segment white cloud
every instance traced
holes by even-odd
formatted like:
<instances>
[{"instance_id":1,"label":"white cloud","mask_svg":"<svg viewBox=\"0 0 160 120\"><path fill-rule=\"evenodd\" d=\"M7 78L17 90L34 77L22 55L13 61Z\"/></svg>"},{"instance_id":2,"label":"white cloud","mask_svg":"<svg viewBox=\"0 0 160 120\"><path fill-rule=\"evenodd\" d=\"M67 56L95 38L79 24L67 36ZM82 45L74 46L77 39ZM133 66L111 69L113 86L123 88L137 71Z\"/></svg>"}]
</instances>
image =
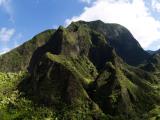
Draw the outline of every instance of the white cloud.
<instances>
[{"instance_id":1,"label":"white cloud","mask_svg":"<svg viewBox=\"0 0 160 120\"><path fill-rule=\"evenodd\" d=\"M58 27L58 25L53 25L52 27L53 29L57 29Z\"/></svg>"},{"instance_id":2,"label":"white cloud","mask_svg":"<svg viewBox=\"0 0 160 120\"><path fill-rule=\"evenodd\" d=\"M99 19L107 23L118 23L128 28L137 40L139 41L143 48L148 49L149 45L153 43L155 41L159 39L160 39L160 21L157 20L151 15L150 10L145 4L144 0L95 0L95 1L91 3L89 7L85 7L83 13L82 12L79 16L75 16L70 19L67 19L65 23L68 24L72 21L76 21L81 20L90 21Z\"/></svg>"},{"instance_id":3,"label":"white cloud","mask_svg":"<svg viewBox=\"0 0 160 120\"><path fill-rule=\"evenodd\" d=\"M88 3L88 4L92 2L94 0L80 0L81 2Z\"/></svg>"},{"instance_id":4,"label":"white cloud","mask_svg":"<svg viewBox=\"0 0 160 120\"><path fill-rule=\"evenodd\" d=\"M8 1L6 0L0 0L0 5L2 5L6 3Z\"/></svg>"},{"instance_id":5,"label":"white cloud","mask_svg":"<svg viewBox=\"0 0 160 120\"><path fill-rule=\"evenodd\" d=\"M157 48L157 50L160 49L160 45L158 45Z\"/></svg>"},{"instance_id":6,"label":"white cloud","mask_svg":"<svg viewBox=\"0 0 160 120\"><path fill-rule=\"evenodd\" d=\"M5 54L5 53L10 51L10 50L19 46L21 44L17 41L20 41L22 39L23 35L20 33L16 34L15 31L15 29L11 28L12 29L3 28L1 29L0 30L0 44L1 42L0 51L0 55ZM11 45L8 44L11 43Z\"/></svg>"},{"instance_id":7,"label":"white cloud","mask_svg":"<svg viewBox=\"0 0 160 120\"><path fill-rule=\"evenodd\" d=\"M5 28L1 28L0 31L0 41L2 42L6 42L10 41L10 40L13 36L15 32L15 29L11 28L12 29L8 29L4 27Z\"/></svg>"},{"instance_id":8,"label":"white cloud","mask_svg":"<svg viewBox=\"0 0 160 120\"><path fill-rule=\"evenodd\" d=\"M14 22L13 11L13 10L11 6L11 0L0 0L0 7L4 9L5 11L9 16L9 20L12 22Z\"/></svg>"},{"instance_id":9,"label":"white cloud","mask_svg":"<svg viewBox=\"0 0 160 120\"><path fill-rule=\"evenodd\" d=\"M152 0L152 7L156 12L160 12L160 0Z\"/></svg>"}]
</instances>

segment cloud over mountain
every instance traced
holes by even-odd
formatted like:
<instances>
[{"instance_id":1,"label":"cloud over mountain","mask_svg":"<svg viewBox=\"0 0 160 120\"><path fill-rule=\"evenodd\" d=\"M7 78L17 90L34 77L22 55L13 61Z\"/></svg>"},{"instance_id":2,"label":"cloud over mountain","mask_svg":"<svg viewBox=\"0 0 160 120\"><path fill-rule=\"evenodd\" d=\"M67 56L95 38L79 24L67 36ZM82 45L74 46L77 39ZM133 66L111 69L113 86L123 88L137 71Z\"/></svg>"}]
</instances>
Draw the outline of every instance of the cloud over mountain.
<instances>
[{"instance_id":1,"label":"cloud over mountain","mask_svg":"<svg viewBox=\"0 0 160 120\"><path fill-rule=\"evenodd\" d=\"M10 41L10 40L13 36L15 32L15 29L12 28L10 29L3 27L5 28L1 28L0 31L0 41L2 42L6 42Z\"/></svg>"}]
</instances>

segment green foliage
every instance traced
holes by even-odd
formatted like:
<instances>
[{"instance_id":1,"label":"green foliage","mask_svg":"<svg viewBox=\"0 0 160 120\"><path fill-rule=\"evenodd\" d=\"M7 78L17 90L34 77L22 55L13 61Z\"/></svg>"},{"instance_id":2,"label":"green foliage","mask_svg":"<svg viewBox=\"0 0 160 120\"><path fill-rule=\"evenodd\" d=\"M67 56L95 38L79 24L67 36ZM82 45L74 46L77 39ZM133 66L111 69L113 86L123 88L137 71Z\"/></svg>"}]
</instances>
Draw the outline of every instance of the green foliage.
<instances>
[{"instance_id":1,"label":"green foliage","mask_svg":"<svg viewBox=\"0 0 160 120\"><path fill-rule=\"evenodd\" d=\"M49 120L55 120L56 118L55 114L51 109L43 107L39 107L33 104L32 101L28 100L24 98L20 98L17 96L19 96L17 92L15 91L13 94L6 99L3 99L3 102L1 102L0 111L0 119L3 120L15 120L19 119L28 120L42 120L40 119L46 120L44 119Z\"/></svg>"},{"instance_id":2,"label":"green foliage","mask_svg":"<svg viewBox=\"0 0 160 120\"><path fill-rule=\"evenodd\" d=\"M28 75L28 73L24 72L20 72L18 73L0 73L0 111L0 120L38 120L59 120L55 118L57 117L56 116L54 111L48 108L36 106L32 101L27 99L23 97L21 97L21 95L17 89L17 85L21 82L22 79L27 77Z\"/></svg>"},{"instance_id":3,"label":"green foliage","mask_svg":"<svg viewBox=\"0 0 160 120\"><path fill-rule=\"evenodd\" d=\"M5 97L11 94L13 91L14 89L15 91L16 87L22 79L26 76L27 76L27 73L25 72L21 72L21 71L18 73L0 73L0 92L1 90L0 95L0 101L5 95Z\"/></svg>"}]
</instances>

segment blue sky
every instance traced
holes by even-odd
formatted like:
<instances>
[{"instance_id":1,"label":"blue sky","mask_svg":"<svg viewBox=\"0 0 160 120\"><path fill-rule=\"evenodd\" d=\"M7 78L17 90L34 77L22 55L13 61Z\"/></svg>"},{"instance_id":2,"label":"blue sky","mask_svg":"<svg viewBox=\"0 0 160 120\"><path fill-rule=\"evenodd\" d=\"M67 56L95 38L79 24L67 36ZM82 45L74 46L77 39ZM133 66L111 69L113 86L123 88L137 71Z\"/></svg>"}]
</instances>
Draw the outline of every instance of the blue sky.
<instances>
[{"instance_id":1,"label":"blue sky","mask_svg":"<svg viewBox=\"0 0 160 120\"><path fill-rule=\"evenodd\" d=\"M160 48L160 0L152 0L148 1L142 0L0 0L0 53L5 52L17 46L30 39L35 35L47 29L56 28L60 25L68 25L72 21L83 20L90 21L98 19L104 20L102 21L106 22L113 23L118 23L123 25L129 29L135 37L140 43L143 48L148 49L156 50L156 49Z\"/></svg>"},{"instance_id":2,"label":"blue sky","mask_svg":"<svg viewBox=\"0 0 160 120\"><path fill-rule=\"evenodd\" d=\"M68 18L73 17L71 16L77 15L81 13L85 4L85 3L79 1L73 0L62 0L0 0L2 3L0 1L0 30L2 31L10 32L12 33L8 39L6 40L1 40L5 38L1 38L2 35L0 33L0 51L2 52L10 49L15 47L20 44L30 39L35 35L47 29L54 28L60 25L64 25L64 21ZM5 34L5 32L1 33ZM13 31L8 31L11 30Z\"/></svg>"}]
</instances>

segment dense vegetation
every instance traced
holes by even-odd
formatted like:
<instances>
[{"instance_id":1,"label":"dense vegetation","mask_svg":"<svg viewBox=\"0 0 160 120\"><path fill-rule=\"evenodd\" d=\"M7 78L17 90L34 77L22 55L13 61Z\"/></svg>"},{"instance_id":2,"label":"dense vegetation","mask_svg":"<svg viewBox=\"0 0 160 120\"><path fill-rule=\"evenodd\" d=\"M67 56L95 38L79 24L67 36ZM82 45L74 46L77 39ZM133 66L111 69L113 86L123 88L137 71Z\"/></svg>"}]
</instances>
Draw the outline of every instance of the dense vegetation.
<instances>
[{"instance_id":1,"label":"dense vegetation","mask_svg":"<svg viewBox=\"0 0 160 120\"><path fill-rule=\"evenodd\" d=\"M156 120L160 119L160 56L158 52L151 54L143 50L139 44L127 29L120 25L116 24L106 24L100 21L88 22L81 21L73 23L66 28L60 26L56 31L52 30L48 30L38 35L31 40L25 43L21 46L4 55L0 56L0 72L0 120L71 120Z\"/></svg>"},{"instance_id":2,"label":"dense vegetation","mask_svg":"<svg viewBox=\"0 0 160 120\"><path fill-rule=\"evenodd\" d=\"M3 120L18 120L22 119L29 120L34 119L32 120L47 119L51 119L55 120L56 117L54 112L50 109L45 107L39 107L34 104L33 103L32 101L26 98L22 97L20 97L22 93L19 92L17 88L19 83L23 80L23 78L27 77L29 75L25 72L20 72L18 73L0 73L0 91L1 89L0 98L0 119Z\"/></svg>"}]
</instances>

